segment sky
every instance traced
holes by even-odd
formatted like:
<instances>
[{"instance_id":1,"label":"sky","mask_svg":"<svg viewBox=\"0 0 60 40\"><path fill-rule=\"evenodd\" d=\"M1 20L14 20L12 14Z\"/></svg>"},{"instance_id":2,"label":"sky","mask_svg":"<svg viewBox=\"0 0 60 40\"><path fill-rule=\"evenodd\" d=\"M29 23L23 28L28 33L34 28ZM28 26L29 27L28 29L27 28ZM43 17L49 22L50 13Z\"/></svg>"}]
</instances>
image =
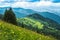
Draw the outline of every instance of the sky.
<instances>
[{"instance_id":1,"label":"sky","mask_svg":"<svg viewBox=\"0 0 60 40\"><path fill-rule=\"evenodd\" d=\"M31 9L37 11L47 11L51 12L58 13L58 16L60 14L59 10L60 12L60 0L0 0L0 7L16 7L14 8L19 7L29 9Z\"/></svg>"},{"instance_id":2,"label":"sky","mask_svg":"<svg viewBox=\"0 0 60 40\"><path fill-rule=\"evenodd\" d=\"M0 7L25 7L29 6L27 7L32 6L30 7L34 6L32 7L39 6L48 6L55 5L59 5L60 4L60 0L0 0Z\"/></svg>"}]
</instances>

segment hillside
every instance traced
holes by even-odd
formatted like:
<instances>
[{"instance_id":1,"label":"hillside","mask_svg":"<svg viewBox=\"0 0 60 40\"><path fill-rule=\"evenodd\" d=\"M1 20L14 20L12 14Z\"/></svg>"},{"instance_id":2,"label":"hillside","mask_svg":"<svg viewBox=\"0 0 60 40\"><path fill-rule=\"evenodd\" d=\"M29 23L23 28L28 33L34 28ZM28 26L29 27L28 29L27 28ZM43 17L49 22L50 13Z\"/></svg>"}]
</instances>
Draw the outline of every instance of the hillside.
<instances>
[{"instance_id":1,"label":"hillside","mask_svg":"<svg viewBox=\"0 0 60 40\"><path fill-rule=\"evenodd\" d=\"M0 19L0 40L57 40L51 36L45 36L41 34L38 34L29 30L16 26L2 21Z\"/></svg>"},{"instance_id":2,"label":"hillside","mask_svg":"<svg viewBox=\"0 0 60 40\"><path fill-rule=\"evenodd\" d=\"M48 12L40 12L41 13L38 13L46 18L48 18L55 21L60 24L60 20L59 22L60 19L60 17L59 14L58 16L56 12L56 14Z\"/></svg>"},{"instance_id":3,"label":"hillside","mask_svg":"<svg viewBox=\"0 0 60 40\"><path fill-rule=\"evenodd\" d=\"M50 16L54 16L53 15L51 12L51 14L49 13L43 13L39 14L37 13L33 14L27 16L28 18L36 20L46 25L50 25L48 26L56 28L60 30L60 24L55 21L52 19L44 17L45 15L48 16L46 15L50 14ZM40 14L43 14L45 14L44 16ZM59 18L60 17L57 18L58 20ZM51 17L53 18L55 17ZM56 20L56 16L55 18Z\"/></svg>"},{"instance_id":4,"label":"hillside","mask_svg":"<svg viewBox=\"0 0 60 40\"><path fill-rule=\"evenodd\" d=\"M26 16L28 17L17 19L17 20L19 24L19 26L21 26L30 30L34 31L38 33L41 33L42 35L42 33L46 35L51 35L57 38L58 39L60 39L60 27L57 22L54 21L50 19L46 18L45 18L42 16L38 14L33 14L31 15Z\"/></svg>"},{"instance_id":5,"label":"hillside","mask_svg":"<svg viewBox=\"0 0 60 40\"><path fill-rule=\"evenodd\" d=\"M15 13L17 18L22 18L28 15L32 14L37 13L45 17L53 20L59 23L60 25L60 17L57 12L55 15L55 13L47 12L38 12L34 10L30 9L18 8L12 8L14 12ZM8 7L3 7L1 8L0 9L0 14L4 14L6 8L10 8ZM18 10L20 11L17 11Z\"/></svg>"},{"instance_id":6,"label":"hillside","mask_svg":"<svg viewBox=\"0 0 60 40\"><path fill-rule=\"evenodd\" d=\"M17 18L24 17L27 15L37 12L32 10L33 9L29 9L19 8L12 8L14 12L15 13ZM0 8L0 14L4 14L4 13L7 8L11 8L9 7L4 7ZM20 11L17 11L18 10Z\"/></svg>"}]
</instances>

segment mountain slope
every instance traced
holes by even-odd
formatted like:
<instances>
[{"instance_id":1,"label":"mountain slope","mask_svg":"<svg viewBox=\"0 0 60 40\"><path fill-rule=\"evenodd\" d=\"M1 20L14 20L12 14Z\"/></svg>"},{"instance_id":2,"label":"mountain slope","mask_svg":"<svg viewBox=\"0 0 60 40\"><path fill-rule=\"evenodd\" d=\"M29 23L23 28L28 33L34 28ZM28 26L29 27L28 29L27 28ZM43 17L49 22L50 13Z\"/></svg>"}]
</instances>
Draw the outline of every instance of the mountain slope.
<instances>
[{"instance_id":1,"label":"mountain slope","mask_svg":"<svg viewBox=\"0 0 60 40\"><path fill-rule=\"evenodd\" d=\"M28 15L27 17L31 19L34 19L41 22L42 23L46 25L50 25L48 26L52 27L56 28L60 30L60 24L52 19L50 18L45 17L39 14L35 13L35 14ZM47 16L47 15L46 14L46 16ZM59 17L58 16L58 18L59 18Z\"/></svg>"},{"instance_id":2,"label":"mountain slope","mask_svg":"<svg viewBox=\"0 0 60 40\"><path fill-rule=\"evenodd\" d=\"M14 12L15 13L17 18L24 17L27 15L37 12L29 9L19 8L12 8ZM10 7L3 7L1 8L0 9L0 14L4 14L5 10L9 8Z\"/></svg>"},{"instance_id":3,"label":"mountain slope","mask_svg":"<svg viewBox=\"0 0 60 40\"><path fill-rule=\"evenodd\" d=\"M15 13L18 18L27 16L28 15L32 14L37 13L45 17L53 20L59 23L60 25L60 21L58 20L60 20L60 16L59 15L58 16L56 12L56 14L48 12L38 12L31 9L27 9L21 8L13 8L13 9ZM18 10L20 11L17 11Z\"/></svg>"},{"instance_id":4,"label":"mountain slope","mask_svg":"<svg viewBox=\"0 0 60 40\"><path fill-rule=\"evenodd\" d=\"M55 21L60 24L60 20L59 22L60 19L60 16L57 15L53 13L47 12L40 12L39 14L46 18L48 18Z\"/></svg>"},{"instance_id":5,"label":"mountain slope","mask_svg":"<svg viewBox=\"0 0 60 40\"><path fill-rule=\"evenodd\" d=\"M14 11L19 19L19 17L24 17L31 14L37 13L45 17L53 20L59 23L60 25L60 20L59 22L60 18L60 16L56 14L48 12L38 12L31 9L27 9L21 8L14 8ZM17 11L18 10L20 11Z\"/></svg>"},{"instance_id":6,"label":"mountain slope","mask_svg":"<svg viewBox=\"0 0 60 40\"><path fill-rule=\"evenodd\" d=\"M45 36L41 34L38 34L36 33L23 28L21 28L17 26L4 22L0 20L0 40L56 40L56 39L50 36Z\"/></svg>"},{"instance_id":7,"label":"mountain slope","mask_svg":"<svg viewBox=\"0 0 60 40\"><path fill-rule=\"evenodd\" d=\"M46 18L42 16L39 14L36 13L34 14L29 15L24 18L20 18L20 20L18 17L17 22L18 20L19 25L23 27L34 31L38 33L42 33L46 35L51 35L57 38L58 39L60 39L60 25L55 21L48 18Z\"/></svg>"},{"instance_id":8,"label":"mountain slope","mask_svg":"<svg viewBox=\"0 0 60 40\"><path fill-rule=\"evenodd\" d=\"M45 17L53 20L59 23L60 25L60 17L59 14L58 16L56 12L56 14L48 12L38 12L31 9L18 8L13 8L14 13L15 13L17 18L23 17L22 18L28 15L32 14L37 13ZM6 8L10 8L8 7L2 7L4 8L0 8L0 14L3 14L4 13Z\"/></svg>"}]
</instances>

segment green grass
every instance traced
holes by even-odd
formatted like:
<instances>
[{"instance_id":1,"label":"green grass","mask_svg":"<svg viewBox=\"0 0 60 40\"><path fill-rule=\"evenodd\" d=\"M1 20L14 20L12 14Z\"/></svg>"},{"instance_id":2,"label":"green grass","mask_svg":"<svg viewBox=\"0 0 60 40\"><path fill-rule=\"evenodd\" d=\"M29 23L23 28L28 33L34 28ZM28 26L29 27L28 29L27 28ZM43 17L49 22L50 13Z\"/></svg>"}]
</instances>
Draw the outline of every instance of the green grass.
<instances>
[{"instance_id":1,"label":"green grass","mask_svg":"<svg viewBox=\"0 0 60 40\"><path fill-rule=\"evenodd\" d=\"M43 27L44 25L38 21L27 17L25 18L21 18L16 20L21 23L23 22L26 26L27 24L27 26L31 25L33 27L37 27L39 29L43 29Z\"/></svg>"},{"instance_id":2,"label":"green grass","mask_svg":"<svg viewBox=\"0 0 60 40\"><path fill-rule=\"evenodd\" d=\"M44 36L43 34L39 34L34 32L20 27L7 23L0 20L0 40L57 40L53 37L51 36Z\"/></svg>"}]
</instances>

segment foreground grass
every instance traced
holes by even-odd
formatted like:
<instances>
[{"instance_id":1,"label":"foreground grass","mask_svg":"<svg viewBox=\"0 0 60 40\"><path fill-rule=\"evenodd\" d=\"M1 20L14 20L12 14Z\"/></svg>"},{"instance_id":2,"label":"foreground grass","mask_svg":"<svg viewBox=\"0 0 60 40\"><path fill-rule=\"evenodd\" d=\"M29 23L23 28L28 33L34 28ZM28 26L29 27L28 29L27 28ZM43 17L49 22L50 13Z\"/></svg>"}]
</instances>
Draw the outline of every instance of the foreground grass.
<instances>
[{"instance_id":1,"label":"foreground grass","mask_svg":"<svg viewBox=\"0 0 60 40\"><path fill-rule=\"evenodd\" d=\"M5 22L1 21L0 22L0 40L56 40L56 39L50 36L45 36L41 34L38 34L29 30L22 28L19 27Z\"/></svg>"}]
</instances>

